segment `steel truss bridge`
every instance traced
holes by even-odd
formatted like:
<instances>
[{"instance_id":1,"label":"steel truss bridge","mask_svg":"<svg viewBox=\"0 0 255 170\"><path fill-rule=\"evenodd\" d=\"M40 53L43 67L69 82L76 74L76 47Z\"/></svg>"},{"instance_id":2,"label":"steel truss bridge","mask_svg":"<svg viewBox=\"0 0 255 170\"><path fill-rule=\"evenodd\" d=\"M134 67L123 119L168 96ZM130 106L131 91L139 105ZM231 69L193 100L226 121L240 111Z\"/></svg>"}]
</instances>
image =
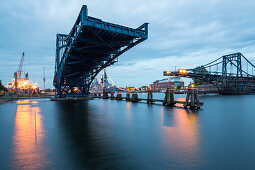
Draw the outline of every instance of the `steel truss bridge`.
<instances>
[{"instance_id":1,"label":"steel truss bridge","mask_svg":"<svg viewBox=\"0 0 255 170\"><path fill-rule=\"evenodd\" d=\"M88 16L87 6L84 5L81 10L77 19L73 27L68 35L62 34L57 34L56 41L56 48L55 71L54 79L53 83L56 89L56 97L81 97L89 95L89 88L93 80L100 71L118 61L119 56L130 49L148 38L148 23L145 23L137 28L131 28L103 21L94 17Z\"/></svg>"},{"instance_id":2,"label":"steel truss bridge","mask_svg":"<svg viewBox=\"0 0 255 170\"><path fill-rule=\"evenodd\" d=\"M193 69L180 69L177 71L169 72L171 71L164 71L164 76L179 76L184 77L191 78L204 81L209 83L213 85L217 88L219 93L226 94L239 94L255 92L255 76L254 74L255 70L255 66L245 57L240 53L235 53L233 54L225 55L207 64L197 67Z\"/></svg>"}]
</instances>

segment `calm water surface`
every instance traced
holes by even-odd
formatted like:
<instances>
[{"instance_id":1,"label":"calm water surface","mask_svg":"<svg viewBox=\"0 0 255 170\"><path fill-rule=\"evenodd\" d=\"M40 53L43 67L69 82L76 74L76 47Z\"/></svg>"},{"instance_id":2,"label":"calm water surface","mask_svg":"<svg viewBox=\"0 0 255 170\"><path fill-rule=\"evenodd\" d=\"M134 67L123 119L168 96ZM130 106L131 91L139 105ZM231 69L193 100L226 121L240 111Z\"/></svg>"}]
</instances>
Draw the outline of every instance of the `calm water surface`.
<instances>
[{"instance_id":1,"label":"calm water surface","mask_svg":"<svg viewBox=\"0 0 255 170\"><path fill-rule=\"evenodd\" d=\"M204 104L201 110L197 111L186 110L181 108L162 107L162 104L148 105L144 103L133 103L122 101L96 99L91 101L71 102L52 102L47 99L29 100L21 100L16 102L0 105L0 169L117 169L232 169L255 169L255 95L245 95L241 96L205 96L199 97ZM178 100L182 100L184 96L180 95ZM163 98L159 94L158 98Z\"/></svg>"}]
</instances>

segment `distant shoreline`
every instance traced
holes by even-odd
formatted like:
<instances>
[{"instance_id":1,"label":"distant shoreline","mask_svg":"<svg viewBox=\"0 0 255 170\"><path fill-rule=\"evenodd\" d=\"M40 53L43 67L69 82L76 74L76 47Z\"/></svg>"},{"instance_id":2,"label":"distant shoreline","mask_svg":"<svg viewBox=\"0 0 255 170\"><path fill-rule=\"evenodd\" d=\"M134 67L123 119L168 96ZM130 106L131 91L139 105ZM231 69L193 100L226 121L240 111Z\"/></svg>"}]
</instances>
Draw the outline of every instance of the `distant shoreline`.
<instances>
[{"instance_id":1,"label":"distant shoreline","mask_svg":"<svg viewBox=\"0 0 255 170\"><path fill-rule=\"evenodd\" d=\"M0 98L0 105L3 104L8 103L12 101L15 101L13 100L8 100Z\"/></svg>"},{"instance_id":2,"label":"distant shoreline","mask_svg":"<svg viewBox=\"0 0 255 170\"><path fill-rule=\"evenodd\" d=\"M47 98L51 98L51 96L46 96L48 97L45 96L43 97L23 97L8 99L0 98L0 105L3 104L4 104L14 101L18 100L31 99L40 99Z\"/></svg>"}]
</instances>

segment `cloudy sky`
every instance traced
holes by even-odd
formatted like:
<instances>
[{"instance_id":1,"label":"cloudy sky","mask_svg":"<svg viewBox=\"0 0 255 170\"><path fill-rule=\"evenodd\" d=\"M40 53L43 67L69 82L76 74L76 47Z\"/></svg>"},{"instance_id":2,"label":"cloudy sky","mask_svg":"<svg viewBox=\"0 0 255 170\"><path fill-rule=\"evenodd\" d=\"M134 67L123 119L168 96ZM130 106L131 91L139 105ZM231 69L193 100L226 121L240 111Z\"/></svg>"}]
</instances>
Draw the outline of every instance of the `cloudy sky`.
<instances>
[{"instance_id":1,"label":"cloudy sky","mask_svg":"<svg viewBox=\"0 0 255 170\"><path fill-rule=\"evenodd\" d=\"M174 67L181 68L192 68L199 65L205 64L223 55L231 53L240 52L251 61L255 63L255 0L180 0L138 0L71 0L73 1L61 0L1 0L0 5L0 78L4 84L10 81L19 64L22 52L25 51L24 71L29 73L32 80L39 83L42 88L43 66L46 70L46 88L51 88L54 71L55 49L55 43L56 33L61 33L68 34L74 23L83 4L88 6L89 15L110 22L136 28L145 22L149 22L149 39L119 57L119 62L108 68L108 72L113 80L120 86L136 86L147 85L153 82L154 80L163 78L162 71L167 70L174 70Z\"/></svg>"}]
</instances>

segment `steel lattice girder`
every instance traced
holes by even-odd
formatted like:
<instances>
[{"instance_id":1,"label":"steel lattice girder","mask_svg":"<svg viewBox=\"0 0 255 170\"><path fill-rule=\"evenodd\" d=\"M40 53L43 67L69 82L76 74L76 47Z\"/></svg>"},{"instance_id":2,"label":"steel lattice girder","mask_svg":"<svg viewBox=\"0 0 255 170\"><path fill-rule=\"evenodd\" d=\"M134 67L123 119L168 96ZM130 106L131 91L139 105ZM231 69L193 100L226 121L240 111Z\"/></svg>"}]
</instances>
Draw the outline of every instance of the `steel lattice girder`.
<instances>
[{"instance_id":1,"label":"steel lattice girder","mask_svg":"<svg viewBox=\"0 0 255 170\"><path fill-rule=\"evenodd\" d=\"M68 35L62 34L57 34L56 41L56 54L54 84L60 93L61 86L85 86L89 86L93 79L102 69L115 63L118 56L119 56L131 48L140 43L148 38L148 23L144 23L144 24L135 29L103 21L99 19L88 16L87 6L84 5L81 10L77 19L71 31Z\"/></svg>"},{"instance_id":2,"label":"steel lattice girder","mask_svg":"<svg viewBox=\"0 0 255 170\"><path fill-rule=\"evenodd\" d=\"M168 74L165 70L164 76L177 76L191 78L199 79L214 85L214 86L218 88L219 91L232 92L238 92L253 91L251 90L255 88L255 75L252 75L242 69L242 58L251 65L251 67L255 68L255 66L249 61L240 53L233 53L235 54L231 54L223 56L215 60L214 61L200 67L207 68L213 66L218 65L222 63L222 72L208 72L200 73L202 72L197 72L196 69L185 69L187 73L185 74L180 73L177 71L172 72L168 71L169 72ZM227 73L227 64L230 64L229 63L233 65L237 68L237 70L236 74L231 74ZM221 63L219 60L222 59Z\"/></svg>"}]
</instances>

